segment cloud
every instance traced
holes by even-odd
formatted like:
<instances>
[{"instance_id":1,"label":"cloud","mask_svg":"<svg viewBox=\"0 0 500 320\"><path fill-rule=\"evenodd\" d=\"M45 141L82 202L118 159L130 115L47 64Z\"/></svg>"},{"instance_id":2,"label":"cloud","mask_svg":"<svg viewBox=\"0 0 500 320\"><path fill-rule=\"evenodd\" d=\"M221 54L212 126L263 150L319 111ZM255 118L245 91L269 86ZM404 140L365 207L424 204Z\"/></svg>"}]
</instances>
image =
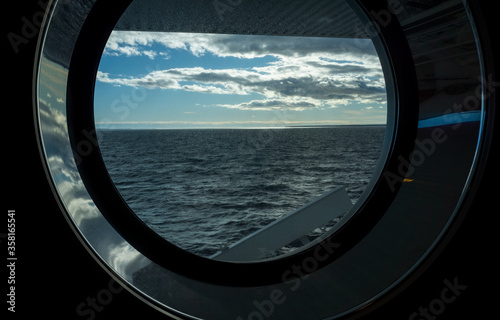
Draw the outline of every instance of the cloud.
<instances>
[{"instance_id":1,"label":"cloud","mask_svg":"<svg viewBox=\"0 0 500 320\"><path fill-rule=\"evenodd\" d=\"M109 39L104 54L133 56L143 55L153 58L159 55L169 56L171 50L182 50L196 57L202 57L208 54L222 58L253 59L269 56L273 58L269 63L243 68L231 67L228 62L225 68L221 67L213 69L202 66L187 68L174 68L152 71L144 75L133 75L129 76L113 75L99 71L97 77L97 81L121 86L142 87L149 89L178 90L208 94L231 95L244 95L257 94L262 96L262 100L255 100L232 105L224 104L219 105L228 108L263 110L282 108L301 110L313 107L336 107L354 102L384 104L386 99L385 84L379 60L374 48L366 39L348 39L281 37L205 34L114 31ZM159 51L158 43L163 51Z\"/></svg>"},{"instance_id":2,"label":"cloud","mask_svg":"<svg viewBox=\"0 0 500 320\"><path fill-rule=\"evenodd\" d=\"M219 104L218 106L235 109L250 110L279 110L284 109L291 110L300 111L311 108L315 108L320 106L312 99L308 99L311 101L307 101L307 99L269 99L267 100L251 100L253 101L237 104L229 105Z\"/></svg>"}]
</instances>

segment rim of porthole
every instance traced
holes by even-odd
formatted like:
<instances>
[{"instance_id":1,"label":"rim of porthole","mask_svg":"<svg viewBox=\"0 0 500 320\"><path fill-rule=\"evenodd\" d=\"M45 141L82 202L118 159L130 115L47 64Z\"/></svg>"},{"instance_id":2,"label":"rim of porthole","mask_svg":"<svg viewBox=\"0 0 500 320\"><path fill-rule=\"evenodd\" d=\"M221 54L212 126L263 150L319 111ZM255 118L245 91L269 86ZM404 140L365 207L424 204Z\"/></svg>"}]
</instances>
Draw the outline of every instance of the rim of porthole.
<instances>
[{"instance_id":1,"label":"rim of porthole","mask_svg":"<svg viewBox=\"0 0 500 320\"><path fill-rule=\"evenodd\" d=\"M377 49L385 73L388 99L388 126L391 130L383 151L387 157L381 161L378 177L349 220L328 238L294 254L273 260L245 263L215 261L191 254L169 243L147 227L128 207L119 196L106 171L97 145L92 114L93 92L99 59L112 28L130 2L98 0L74 14L78 39L65 38L68 42L75 41L77 45L69 51L62 45L53 41L50 45L52 52L45 50L47 34L52 19L51 12L46 16L41 31L35 60L34 89L34 115L42 161L53 192L70 226L91 255L107 272L140 298L163 312L187 316L181 308L177 310L166 301L154 298L154 288L146 288L129 277L127 261L115 264L102 252L122 247L124 241L140 254L165 270L173 272L167 276L198 281L203 288L212 290L214 285L229 287L230 294L265 285L284 284L283 271L289 270L314 256L316 248L341 243L328 257L314 260L318 267L311 271L348 285L355 277L353 272L337 274L339 263L351 267L367 260L373 246L386 246L384 254L392 259L395 254L391 249L406 249L408 245L398 246L382 232L390 229L380 227L389 218L385 209L394 203L397 197L419 202L415 195L404 192L412 189L402 185L405 174L393 175L400 172L401 159L408 159L414 149L419 123L418 87L410 48L396 18L386 9L386 1L347 1L376 36L372 39ZM368 272L386 269L373 264L362 265L365 270L355 275L370 295L358 294L354 300L327 301L332 306L327 317L338 317L357 311L358 315L372 309L373 302L384 302L421 274L451 238L463 219L473 199L484 171L493 130L495 93L487 82L496 79L492 68L494 59L486 46L489 38L481 24L480 13L474 4L463 3L473 29L479 58L481 82L481 102L480 118L473 124L479 126L478 136L474 143L473 161L467 169L464 182L457 190L457 197L439 228L424 248L411 247L418 250L408 264L395 267L404 257L389 265L394 273L381 275L381 281ZM63 82L64 92L56 92L59 88L51 87L66 107L42 108L45 96L40 94L44 80L55 86ZM370 13L388 13L391 22L380 26ZM326 292L306 293L300 297L316 299L329 296ZM81 204L71 201L77 198L76 191L85 202L85 212L74 211ZM92 225L82 228L82 221L88 216L97 217ZM389 185L381 179L386 172L397 182ZM383 242L369 245L361 239L365 236ZM49 63L49 58L57 60L63 68L59 69ZM54 157L67 152L72 159ZM48 67L54 72L50 77L43 73ZM52 9L61 3L54 1L48 5ZM392 209L392 218L402 213ZM48 118L48 109L57 118ZM301 270L304 280L309 271ZM76 187L71 190L67 187L71 182ZM84 188L90 197L82 196ZM60 10L66 15L72 10ZM50 127L55 122L61 127ZM326 290L335 289L337 283ZM440 181L442 187L447 181ZM63 6L69 4L61 0ZM66 16L59 19L67 21ZM373 231L378 231L376 238Z\"/></svg>"}]
</instances>

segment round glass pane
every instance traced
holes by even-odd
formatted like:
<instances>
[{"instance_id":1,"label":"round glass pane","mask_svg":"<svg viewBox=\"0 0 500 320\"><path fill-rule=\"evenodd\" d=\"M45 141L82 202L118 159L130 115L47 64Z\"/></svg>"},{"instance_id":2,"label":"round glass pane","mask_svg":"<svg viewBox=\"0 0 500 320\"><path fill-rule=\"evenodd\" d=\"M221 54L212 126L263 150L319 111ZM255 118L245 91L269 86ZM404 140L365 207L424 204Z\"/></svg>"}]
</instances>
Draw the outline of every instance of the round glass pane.
<instances>
[{"instance_id":1,"label":"round glass pane","mask_svg":"<svg viewBox=\"0 0 500 320\"><path fill-rule=\"evenodd\" d=\"M95 119L101 152L112 180L123 198L140 219L169 242L198 255L225 260L255 260L274 257L290 252L324 235L342 219L362 195L377 165L384 141L387 112L385 82L379 58L371 40L357 28L358 32L345 37L253 35L123 30L113 30L102 56L96 80L94 105ZM254 241L255 252L233 257L227 250L246 250L243 246L232 248L243 241ZM360 21L350 19L343 28L349 31L359 25Z\"/></svg>"}]
</instances>

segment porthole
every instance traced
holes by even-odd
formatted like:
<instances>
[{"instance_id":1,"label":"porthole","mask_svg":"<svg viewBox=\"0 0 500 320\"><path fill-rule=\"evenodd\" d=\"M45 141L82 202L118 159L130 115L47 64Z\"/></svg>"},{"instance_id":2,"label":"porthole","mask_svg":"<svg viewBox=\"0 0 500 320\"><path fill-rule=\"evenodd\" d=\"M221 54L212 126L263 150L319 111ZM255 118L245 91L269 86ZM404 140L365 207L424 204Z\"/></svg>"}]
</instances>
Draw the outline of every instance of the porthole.
<instances>
[{"instance_id":1,"label":"porthole","mask_svg":"<svg viewBox=\"0 0 500 320\"><path fill-rule=\"evenodd\" d=\"M343 247L327 254L327 258L317 262L317 268L321 268L333 261L358 243L384 214L383 208L387 207L396 195L401 183L386 183L383 177L387 171L393 172L398 164L398 160L390 158L384 161L384 157L369 191L364 197L370 200L360 201L358 205L348 210L335 228L316 240L289 254L282 255L277 259L267 259L267 246L275 236L302 236L296 232L280 232L272 231L267 235L265 227L248 236L257 241L257 245L243 237L245 243L237 242L236 250L223 250L214 260L200 257L165 239L138 216L123 199L109 175L96 136L95 121L92 114L94 82L95 78L109 82L113 81L106 72L97 70L100 56L105 49L106 37L97 42L92 37L94 28L103 29L102 22L95 24L98 19L87 19L91 23L89 28L84 28L76 44L77 48L72 56L69 77L70 90L68 116L69 137L74 149L77 149L85 132L93 132L93 150L84 157L80 157L79 170L92 198L105 217L127 241L144 254L149 259L170 270L209 282L234 286L252 286L258 284L271 284L283 281L283 271L324 249L341 242ZM409 52L390 58L387 49L388 44L382 43L378 35L372 41L377 50L382 52L379 56L382 67L391 71L384 73L385 81L389 85L387 97L389 132L398 127L398 135L388 132L385 154L393 152L403 155L410 152L410 145L403 142L416 133L417 109L415 103L417 90L398 91L394 86L395 69L392 59L397 59L402 61L399 65L410 65ZM345 210L348 205L343 199L347 198L335 189L326 196L321 197L318 205L331 207L340 202ZM92 60L87 53L80 55L78 48L81 44L87 51L90 46L94 46L93 52L98 52ZM294 224L300 226L310 224L312 219L290 222L287 215L286 228ZM94 70L93 77L86 80L86 85L79 84L90 69ZM409 49L400 43L393 42L395 47L391 50L403 51ZM411 83L406 70L396 76L408 78L406 83ZM408 107L403 109L397 107L403 100ZM198 270L188 268L189 265L200 265ZM253 275L246 278L238 277L243 273ZM169 78L159 82L163 84L173 81ZM284 219L269 224L274 227ZM158 3L153 3L154 11L163 11L155 7ZM192 80L190 86L201 86ZM208 71L201 73L206 80ZM174 260L168 257L173 255L180 258ZM292 212L294 219L301 216ZM108 35L114 24L108 26ZM293 238L286 241L278 244L285 245ZM266 254L261 258L263 246ZM344 46L335 50L345 51ZM363 46L358 47L367 48L366 40ZM372 23L365 18L366 24ZM130 11L137 15L137 10ZM91 30L86 35L85 30ZM396 39L395 32L392 39ZM147 79L151 80L151 73ZM346 10L351 10L345 5ZM320 43L324 44L323 38Z\"/></svg>"},{"instance_id":2,"label":"porthole","mask_svg":"<svg viewBox=\"0 0 500 320\"><path fill-rule=\"evenodd\" d=\"M488 100L493 94L481 52L480 38L467 4L459 1L445 1L416 6L410 1L400 4L365 1L301 1L207 2L202 4L189 1L160 2L152 0L112 3L108 1L61 1L53 2L50 19L43 29L36 83L36 110L42 155L54 192L76 234L100 264L122 284L152 306L173 317L205 319L255 319L260 317L297 318L332 319L354 313L379 300L407 279L436 250L460 219L461 209L473 187L474 177L481 173L481 161L492 108ZM316 103L310 90L289 83L298 78L284 77L277 80L290 85L276 89L271 81L260 88L249 80L259 76L248 72L254 65L239 65L238 70L247 72L239 83L228 81L228 70L217 73L222 82L214 81L215 76L184 55L184 70L154 66L138 77L108 70L101 59L122 53L162 56L153 48L136 53L133 47L112 46L110 42L121 36L123 43L137 44L124 30L142 31L145 47L152 44L144 40L157 32L182 40L184 47L190 41L212 54L210 70L216 70L217 58L208 47L224 37L232 39L232 45L257 43L268 50L275 45L286 51L295 44L306 43L309 52L314 51L314 44L325 44L347 31L345 43L372 43L384 75L386 107L384 139L375 173L357 200L331 229L310 243L276 256L268 252L249 258L216 258L218 251L207 251L205 256L160 233L151 222L141 217L116 177L119 166L110 165L112 160L124 156L110 147L122 133L121 142L140 133L159 134L167 131L136 131L133 136L125 131L113 130L114 137L104 129L119 117L131 112L146 95L154 95L144 86L184 86L183 90L207 95L207 90L226 94L230 91L252 96L249 100L210 102L227 111L218 115L227 118L230 109L249 107L275 107L292 95L295 99L286 101L298 110ZM104 115L97 105L103 96L98 84L120 85L130 92L107 101L116 113ZM277 141L300 129L243 129L264 141ZM316 64L363 67L366 60L334 59L328 56L317 56ZM236 119L204 118L203 123L235 123ZM262 54L261 68L280 63ZM206 180L197 180L201 184L215 180L224 173L215 170ZM308 126L319 118L302 118L299 126ZM130 123L153 123L152 117L145 120L130 118ZM198 129L205 139L218 131ZM141 145L151 152L162 152L160 148ZM176 197L189 192L187 183ZM366 82L358 82L355 92L363 88ZM187 120L175 119L170 122L186 124ZM297 46L291 55L298 58ZM207 141L196 145L207 147ZM294 95L289 90L303 91ZM197 161L195 156L184 161ZM218 182L214 190L224 185ZM198 213L207 208L195 208Z\"/></svg>"}]
</instances>

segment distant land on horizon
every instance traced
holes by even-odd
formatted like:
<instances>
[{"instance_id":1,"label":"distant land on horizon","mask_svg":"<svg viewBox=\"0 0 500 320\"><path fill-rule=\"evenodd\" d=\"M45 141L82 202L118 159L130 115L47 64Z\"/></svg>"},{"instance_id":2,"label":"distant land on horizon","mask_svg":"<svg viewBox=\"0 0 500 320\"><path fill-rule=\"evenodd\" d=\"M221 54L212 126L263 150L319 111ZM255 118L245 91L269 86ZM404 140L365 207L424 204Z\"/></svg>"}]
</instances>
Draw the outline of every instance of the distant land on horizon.
<instances>
[{"instance_id":1,"label":"distant land on horizon","mask_svg":"<svg viewBox=\"0 0 500 320\"><path fill-rule=\"evenodd\" d=\"M335 125L306 125L288 126L285 127L289 128L299 128L318 127L326 127L324 128L332 127L336 127L359 126L386 126L386 124L339 124Z\"/></svg>"},{"instance_id":2,"label":"distant land on horizon","mask_svg":"<svg viewBox=\"0 0 500 320\"><path fill-rule=\"evenodd\" d=\"M326 128L349 127L386 127L386 124L339 124L335 125L297 125L293 126L271 127L185 127L181 128L177 127L171 128L161 128L157 127L147 128L142 127L134 128L131 127L127 128L114 128L96 127L96 130L112 131L113 130L227 130L236 129L234 130L248 129L252 130L259 129L268 129L307 128Z\"/></svg>"}]
</instances>

